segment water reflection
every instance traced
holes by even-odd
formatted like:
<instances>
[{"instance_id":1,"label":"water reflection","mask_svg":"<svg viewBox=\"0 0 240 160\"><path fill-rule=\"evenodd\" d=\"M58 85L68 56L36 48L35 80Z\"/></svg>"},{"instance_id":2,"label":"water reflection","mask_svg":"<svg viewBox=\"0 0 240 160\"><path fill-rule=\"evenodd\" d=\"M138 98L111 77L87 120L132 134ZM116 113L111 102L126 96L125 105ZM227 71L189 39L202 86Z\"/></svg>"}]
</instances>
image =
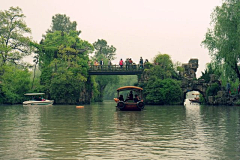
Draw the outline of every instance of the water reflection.
<instances>
[{"instance_id":1,"label":"water reflection","mask_svg":"<svg viewBox=\"0 0 240 160\"><path fill-rule=\"evenodd\" d=\"M140 112L128 112L116 111L115 107L116 103L106 102L104 103L98 103L84 106L84 109L76 109L76 106L56 106L49 107L43 106L39 107L31 106L27 107L19 106L0 106L0 159L101 159L240 159L240 125L240 111L239 107L213 106L188 105L182 106L146 106L146 109Z\"/></svg>"}]
</instances>

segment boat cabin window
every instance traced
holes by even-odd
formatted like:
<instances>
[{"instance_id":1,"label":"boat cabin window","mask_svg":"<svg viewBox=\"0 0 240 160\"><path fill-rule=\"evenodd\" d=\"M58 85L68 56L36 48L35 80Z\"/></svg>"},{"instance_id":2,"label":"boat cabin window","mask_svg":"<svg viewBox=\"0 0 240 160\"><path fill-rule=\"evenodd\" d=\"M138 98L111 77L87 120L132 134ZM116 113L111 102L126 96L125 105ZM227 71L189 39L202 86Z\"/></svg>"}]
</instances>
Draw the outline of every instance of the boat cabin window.
<instances>
[{"instance_id":1,"label":"boat cabin window","mask_svg":"<svg viewBox=\"0 0 240 160\"><path fill-rule=\"evenodd\" d=\"M119 96L119 100L122 101L129 102L133 101L134 103L134 99L136 95L137 95L137 96L140 101L141 97L140 95L141 95L139 91L127 90L125 91L121 91Z\"/></svg>"}]
</instances>

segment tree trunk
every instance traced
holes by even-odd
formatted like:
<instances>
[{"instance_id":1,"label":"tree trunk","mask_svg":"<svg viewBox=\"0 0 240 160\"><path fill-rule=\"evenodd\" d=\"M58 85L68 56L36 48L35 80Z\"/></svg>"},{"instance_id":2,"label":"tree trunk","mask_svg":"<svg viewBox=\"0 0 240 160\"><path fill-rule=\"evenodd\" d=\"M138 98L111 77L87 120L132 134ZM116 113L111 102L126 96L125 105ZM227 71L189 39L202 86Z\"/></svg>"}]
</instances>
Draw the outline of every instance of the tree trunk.
<instances>
[{"instance_id":1,"label":"tree trunk","mask_svg":"<svg viewBox=\"0 0 240 160\"><path fill-rule=\"evenodd\" d=\"M33 78L32 85L31 89L33 89L33 86L35 78L36 66L36 64L34 68L34 73Z\"/></svg>"}]
</instances>

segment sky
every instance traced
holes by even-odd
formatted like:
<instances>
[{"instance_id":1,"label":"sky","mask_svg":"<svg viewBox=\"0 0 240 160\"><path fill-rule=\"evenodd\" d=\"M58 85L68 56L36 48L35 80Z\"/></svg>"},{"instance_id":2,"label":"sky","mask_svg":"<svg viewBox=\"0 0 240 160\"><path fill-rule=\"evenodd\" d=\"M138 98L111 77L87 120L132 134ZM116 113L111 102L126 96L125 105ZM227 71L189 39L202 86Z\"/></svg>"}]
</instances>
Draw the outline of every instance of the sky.
<instances>
[{"instance_id":1,"label":"sky","mask_svg":"<svg viewBox=\"0 0 240 160\"><path fill-rule=\"evenodd\" d=\"M66 14L73 21L77 22L77 29L82 31L79 37L92 43L99 39L103 39L107 41L109 45L116 47L116 59L112 62L117 64L120 59L132 58L134 62L139 63L140 56L151 61L158 53L169 54L174 62L188 63L191 58L199 58L199 67L197 71L197 77L199 77L206 66L211 60L207 49L200 45L203 40L208 28L210 28L211 14L216 6L220 6L223 0L66 0L0 0L0 10L8 10L11 6L15 7L19 7L23 10L23 14L26 16L25 21L27 25L32 31L32 39L38 42L41 40L42 36L51 26L52 18L55 14ZM28 60L31 61L30 57Z\"/></svg>"}]
</instances>

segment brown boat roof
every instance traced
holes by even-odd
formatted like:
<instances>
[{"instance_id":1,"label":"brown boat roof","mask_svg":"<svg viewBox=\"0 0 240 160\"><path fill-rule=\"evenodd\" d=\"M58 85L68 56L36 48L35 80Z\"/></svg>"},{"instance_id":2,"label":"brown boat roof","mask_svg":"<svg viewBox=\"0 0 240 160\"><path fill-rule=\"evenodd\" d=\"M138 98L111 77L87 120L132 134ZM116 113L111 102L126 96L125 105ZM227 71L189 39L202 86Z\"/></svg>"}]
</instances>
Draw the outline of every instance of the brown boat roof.
<instances>
[{"instance_id":1,"label":"brown boat roof","mask_svg":"<svg viewBox=\"0 0 240 160\"><path fill-rule=\"evenodd\" d=\"M123 86L125 87L121 87L116 90L118 91L131 90L144 90L142 88L134 86Z\"/></svg>"}]
</instances>

